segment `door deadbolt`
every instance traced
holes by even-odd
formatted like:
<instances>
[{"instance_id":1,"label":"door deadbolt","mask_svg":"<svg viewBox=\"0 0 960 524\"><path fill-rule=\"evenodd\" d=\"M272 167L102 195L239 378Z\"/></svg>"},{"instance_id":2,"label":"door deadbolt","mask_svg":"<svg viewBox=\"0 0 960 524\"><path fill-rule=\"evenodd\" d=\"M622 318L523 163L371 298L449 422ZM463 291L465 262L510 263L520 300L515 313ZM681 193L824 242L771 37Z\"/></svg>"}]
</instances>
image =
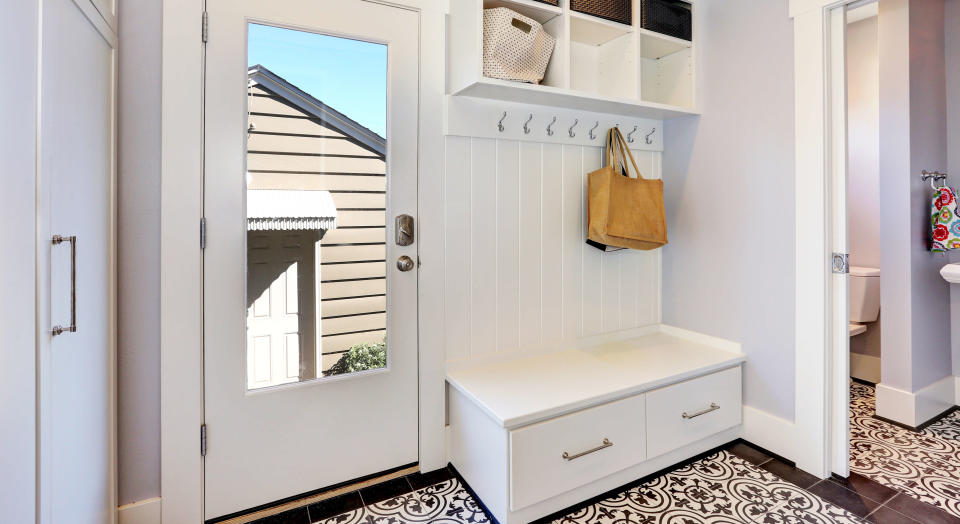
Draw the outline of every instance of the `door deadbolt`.
<instances>
[{"instance_id":1,"label":"door deadbolt","mask_svg":"<svg viewBox=\"0 0 960 524\"><path fill-rule=\"evenodd\" d=\"M405 272L409 271L413 269L415 265L414 261L408 256L405 255L398 258L397 263L397 267L401 272Z\"/></svg>"},{"instance_id":2,"label":"door deadbolt","mask_svg":"<svg viewBox=\"0 0 960 524\"><path fill-rule=\"evenodd\" d=\"M408 246L414 243L415 237L415 232L414 219L411 215L401 214L396 217L396 244L399 246Z\"/></svg>"}]
</instances>

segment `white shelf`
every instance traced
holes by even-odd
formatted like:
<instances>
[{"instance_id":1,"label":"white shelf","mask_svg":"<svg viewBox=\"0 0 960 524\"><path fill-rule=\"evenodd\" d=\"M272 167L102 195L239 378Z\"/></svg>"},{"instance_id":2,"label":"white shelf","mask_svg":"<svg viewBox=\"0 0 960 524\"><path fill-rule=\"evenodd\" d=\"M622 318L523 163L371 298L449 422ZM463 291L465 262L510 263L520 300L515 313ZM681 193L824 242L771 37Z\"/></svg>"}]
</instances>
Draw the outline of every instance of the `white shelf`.
<instances>
[{"instance_id":1,"label":"white shelf","mask_svg":"<svg viewBox=\"0 0 960 524\"><path fill-rule=\"evenodd\" d=\"M571 40L577 42L592 45L600 45L622 36L634 32L634 27L596 17L575 11L570 11L570 22Z\"/></svg>"},{"instance_id":2,"label":"white shelf","mask_svg":"<svg viewBox=\"0 0 960 524\"><path fill-rule=\"evenodd\" d=\"M626 98L610 97L550 86L538 85L481 77L480 79L452 94L522 103L553 106L580 110L655 119L659 120L700 114L692 109Z\"/></svg>"},{"instance_id":3,"label":"white shelf","mask_svg":"<svg viewBox=\"0 0 960 524\"><path fill-rule=\"evenodd\" d=\"M562 8L533 0L484 0L483 5L484 9L503 7L509 8L542 24L558 16L562 15Z\"/></svg>"},{"instance_id":4,"label":"white shelf","mask_svg":"<svg viewBox=\"0 0 960 524\"><path fill-rule=\"evenodd\" d=\"M639 18L641 0L633 0L634 24L622 24L571 10L568 0L561 0L559 7L532 0L457 0L450 2L448 55L457 58L448 65L448 94L483 98L645 118L661 119L700 114L696 110L694 46L692 42L641 29ZM483 9L506 7L540 22L546 31L557 39L555 47L541 86L482 77Z\"/></svg>"},{"instance_id":5,"label":"white shelf","mask_svg":"<svg viewBox=\"0 0 960 524\"><path fill-rule=\"evenodd\" d=\"M658 59L689 48L692 46L692 42L644 29L640 29L639 32L641 39L641 56L645 58Z\"/></svg>"}]
</instances>

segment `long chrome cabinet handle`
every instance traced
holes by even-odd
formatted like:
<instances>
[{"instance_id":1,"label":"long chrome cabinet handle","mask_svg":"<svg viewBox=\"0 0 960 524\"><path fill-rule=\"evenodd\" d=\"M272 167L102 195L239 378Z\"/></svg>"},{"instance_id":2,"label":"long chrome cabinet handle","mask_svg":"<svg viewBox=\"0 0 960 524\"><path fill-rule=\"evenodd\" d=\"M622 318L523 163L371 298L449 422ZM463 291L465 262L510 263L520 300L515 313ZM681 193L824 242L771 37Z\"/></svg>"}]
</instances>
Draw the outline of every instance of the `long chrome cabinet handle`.
<instances>
[{"instance_id":1,"label":"long chrome cabinet handle","mask_svg":"<svg viewBox=\"0 0 960 524\"><path fill-rule=\"evenodd\" d=\"M715 403L711 403L710 407L694 413L689 415L686 411L682 413L682 418L687 419L692 419L711 412L720 409L719 405Z\"/></svg>"},{"instance_id":2,"label":"long chrome cabinet handle","mask_svg":"<svg viewBox=\"0 0 960 524\"><path fill-rule=\"evenodd\" d=\"M568 461L572 461L573 460L609 447L613 446L613 444L608 438L604 438L601 445L591 449L581 452L572 455L567 452L562 452L562 458Z\"/></svg>"},{"instance_id":3,"label":"long chrome cabinet handle","mask_svg":"<svg viewBox=\"0 0 960 524\"><path fill-rule=\"evenodd\" d=\"M77 332L76 286L77 260L76 246L77 242L77 236L70 236L66 237L59 235L52 236L52 245L58 245L64 242L69 242L71 250L71 297L70 301L71 317L71 324L66 327L60 325L56 325L51 329L54 336L62 334L65 332Z\"/></svg>"}]
</instances>

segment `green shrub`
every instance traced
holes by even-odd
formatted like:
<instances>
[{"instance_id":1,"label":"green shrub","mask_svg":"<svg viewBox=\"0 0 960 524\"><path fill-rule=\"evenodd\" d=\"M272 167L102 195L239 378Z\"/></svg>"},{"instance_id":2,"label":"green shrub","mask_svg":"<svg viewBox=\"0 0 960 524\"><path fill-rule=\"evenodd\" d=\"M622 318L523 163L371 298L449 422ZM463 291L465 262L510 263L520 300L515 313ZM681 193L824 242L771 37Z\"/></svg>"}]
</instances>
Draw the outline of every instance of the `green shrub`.
<instances>
[{"instance_id":1,"label":"green shrub","mask_svg":"<svg viewBox=\"0 0 960 524\"><path fill-rule=\"evenodd\" d=\"M326 373L328 375L333 375L357 372L366 370L384 368L386 365L386 345L385 339L378 343L363 343L352 346Z\"/></svg>"}]
</instances>

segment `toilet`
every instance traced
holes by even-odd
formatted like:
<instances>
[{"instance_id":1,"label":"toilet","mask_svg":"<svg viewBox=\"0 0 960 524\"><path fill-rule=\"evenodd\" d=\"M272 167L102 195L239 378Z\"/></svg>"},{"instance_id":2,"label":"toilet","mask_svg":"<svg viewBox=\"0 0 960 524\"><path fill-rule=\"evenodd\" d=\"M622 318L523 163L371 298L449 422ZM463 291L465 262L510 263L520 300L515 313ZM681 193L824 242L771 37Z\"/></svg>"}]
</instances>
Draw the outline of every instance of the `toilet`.
<instances>
[{"instance_id":1,"label":"toilet","mask_svg":"<svg viewBox=\"0 0 960 524\"><path fill-rule=\"evenodd\" d=\"M852 337L865 332L867 328L866 323L874 322L878 319L880 308L880 270L876 268L850 266L850 273L849 297L850 303L849 326L849 335Z\"/></svg>"}]
</instances>

